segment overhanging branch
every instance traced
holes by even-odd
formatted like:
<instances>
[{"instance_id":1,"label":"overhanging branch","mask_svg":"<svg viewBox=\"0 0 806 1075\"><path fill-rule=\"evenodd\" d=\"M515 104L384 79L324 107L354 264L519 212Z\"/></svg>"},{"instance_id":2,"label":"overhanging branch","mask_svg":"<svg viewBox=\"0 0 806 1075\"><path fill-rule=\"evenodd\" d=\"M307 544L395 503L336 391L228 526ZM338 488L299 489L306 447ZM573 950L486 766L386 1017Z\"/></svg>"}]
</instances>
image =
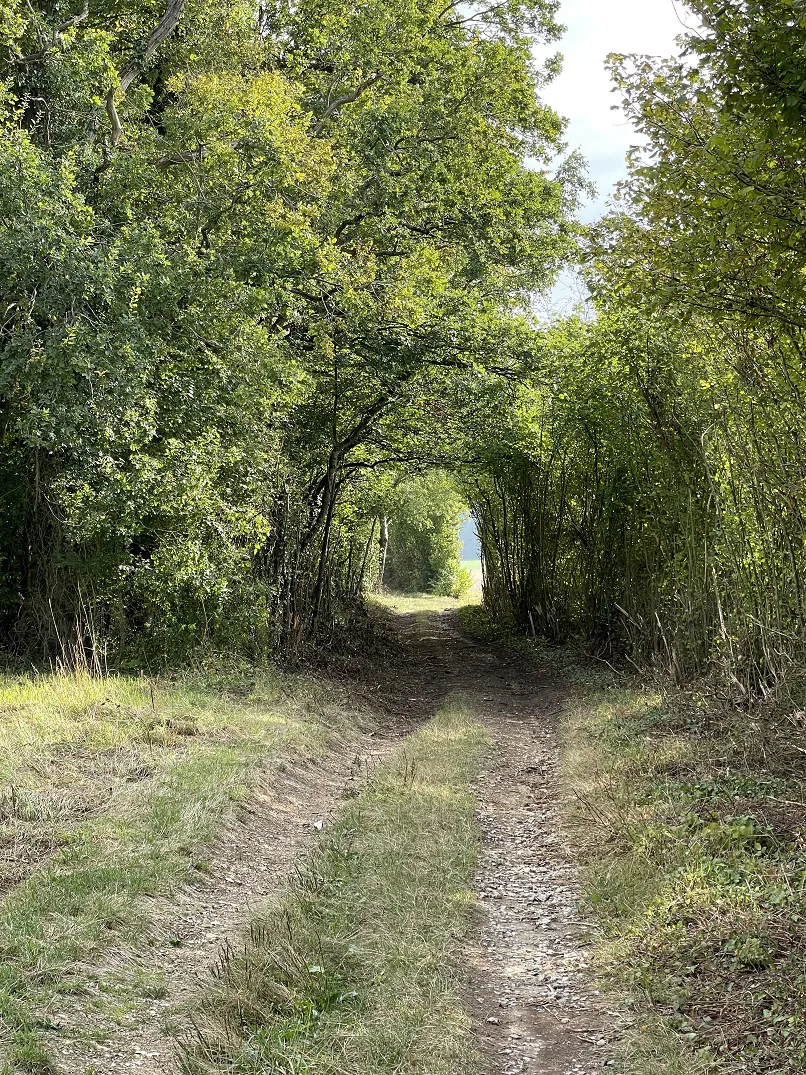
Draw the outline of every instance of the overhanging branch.
<instances>
[{"instance_id":1,"label":"overhanging branch","mask_svg":"<svg viewBox=\"0 0 806 1075\"><path fill-rule=\"evenodd\" d=\"M76 15L71 17L57 27L52 32L50 42L37 52L17 58L14 62L19 65L26 65L40 61L46 57L52 50L61 45L63 34L86 19L89 14L88 0L85 0L82 10Z\"/></svg>"},{"instance_id":2,"label":"overhanging branch","mask_svg":"<svg viewBox=\"0 0 806 1075\"><path fill-rule=\"evenodd\" d=\"M346 104L355 102L364 92L378 81L381 77L381 72L375 72L368 78L359 84L355 90L340 97L328 104L324 111L314 126L312 132L314 136L318 135L322 130L326 122L334 112Z\"/></svg>"}]
</instances>

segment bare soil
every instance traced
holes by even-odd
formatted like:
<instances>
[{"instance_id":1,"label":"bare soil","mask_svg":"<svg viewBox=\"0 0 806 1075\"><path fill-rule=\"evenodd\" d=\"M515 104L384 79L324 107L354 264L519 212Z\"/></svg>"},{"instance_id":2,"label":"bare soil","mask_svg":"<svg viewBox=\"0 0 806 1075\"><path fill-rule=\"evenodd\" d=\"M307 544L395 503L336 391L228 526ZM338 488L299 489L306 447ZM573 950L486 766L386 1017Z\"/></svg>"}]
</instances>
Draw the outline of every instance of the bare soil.
<instances>
[{"instance_id":1,"label":"bare soil","mask_svg":"<svg viewBox=\"0 0 806 1075\"><path fill-rule=\"evenodd\" d=\"M361 659L346 676L355 701L375 714L377 731L341 740L323 762L302 761L271 771L210 853L210 869L174 900L155 903L149 910L153 924L147 949L115 952L102 974L91 975L100 985L116 975L129 981L138 973L164 986L119 1020L121 1026L106 1040L90 1041L92 997L52 1015L59 1032L51 1044L63 1075L118 1073L168 1075L178 1071L173 1053L174 1034L192 1015L193 1001L225 944L235 944L253 911L274 900L350 787L371 762L428 718L446 695L463 694L483 716L490 733L490 749L478 786L483 843L476 885L480 903L467 951L466 1000L483 1060L483 1075L589 1075L607 1066L617 1019L591 981L582 923L577 912L578 884L563 821L563 794L558 767L557 718L565 698L564 685L509 653L475 642L462 634L455 613L416 613L393 618L381 653Z\"/></svg>"}]
</instances>

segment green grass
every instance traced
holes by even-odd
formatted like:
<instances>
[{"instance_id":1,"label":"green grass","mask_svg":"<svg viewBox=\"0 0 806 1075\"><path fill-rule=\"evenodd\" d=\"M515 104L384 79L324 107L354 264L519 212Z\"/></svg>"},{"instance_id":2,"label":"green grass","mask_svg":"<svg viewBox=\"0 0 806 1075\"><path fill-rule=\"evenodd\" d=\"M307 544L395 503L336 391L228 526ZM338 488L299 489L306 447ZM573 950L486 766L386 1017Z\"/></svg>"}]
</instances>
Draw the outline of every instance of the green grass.
<instances>
[{"instance_id":1,"label":"green grass","mask_svg":"<svg viewBox=\"0 0 806 1075\"><path fill-rule=\"evenodd\" d=\"M386 593L382 595L369 595L369 603L375 603L395 613L405 614L414 612L421 613L455 610L461 608L464 602L453 597L419 593L408 594L392 593Z\"/></svg>"},{"instance_id":2,"label":"green grass","mask_svg":"<svg viewBox=\"0 0 806 1075\"><path fill-rule=\"evenodd\" d=\"M387 763L369 772L366 785L346 806L280 906L255 921L241 951L223 954L211 988L204 992L197 1032L183 1042L182 1069L187 1075L210 1075L223 1071L257 1075L270 1071L287 1075L457 1075L474 1069L467 1019L459 999L458 953L472 903L470 887L478 846L472 786L485 736L479 723L465 707L453 703L405 743Z\"/></svg>"},{"instance_id":3,"label":"green grass","mask_svg":"<svg viewBox=\"0 0 806 1075\"><path fill-rule=\"evenodd\" d=\"M206 849L237 802L248 796L257 767L297 752L313 755L325 750L332 725L343 719L312 681L247 671L199 674L172 681L151 682L138 677L73 675L0 675L0 829L3 901L0 907L0 1015L6 1031L5 1072L45 1073L53 1070L42 1036L61 995L83 991L82 969L113 943L138 943L149 923L146 897L169 895L205 866Z\"/></svg>"},{"instance_id":4,"label":"green grass","mask_svg":"<svg viewBox=\"0 0 806 1075\"><path fill-rule=\"evenodd\" d=\"M613 684L578 695L566 717L566 766L580 803L588 901L597 914L601 930L600 966L633 994L639 1019L627 1049L629 1071L641 1075L673 1075L698 1071L782 1074L806 1069L806 787L798 738L802 742L803 720L725 711L703 695L677 691L670 694Z\"/></svg>"}]
</instances>

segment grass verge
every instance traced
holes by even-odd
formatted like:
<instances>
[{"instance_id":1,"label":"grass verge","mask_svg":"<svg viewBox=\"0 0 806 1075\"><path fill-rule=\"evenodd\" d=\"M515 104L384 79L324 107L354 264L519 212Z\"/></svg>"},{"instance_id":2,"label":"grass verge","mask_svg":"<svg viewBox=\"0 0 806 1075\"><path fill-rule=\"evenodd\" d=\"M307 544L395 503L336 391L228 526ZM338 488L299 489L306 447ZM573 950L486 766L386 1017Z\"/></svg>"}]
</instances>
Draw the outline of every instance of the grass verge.
<instances>
[{"instance_id":1,"label":"grass verge","mask_svg":"<svg viewBox=\"0 0 806 1075\"><path fill-rule=\"evenodd\" d=\"M83 993L87 968L111 944L136 944L149 926L146 897L169 895L205 866L206 850L237 802L248 796L257 768L294 752L314 756L324 750L337 722L344 721L313 681L245 670L240 672L195 674L181 680L152 682L137 677L73 675L0 675L0 992L0 1015L4 1031L0 1071L44 1075L55 1070L42 1033L53 1029L60 996Z\"/></svg>"},{"instance_id":2,"label":"grass verge","mask_svg":"<svg viewBox=\"0 0 806 1075\"><path fill-rule=\"evenodd\" d=\"M468 630L505 643L564 676L575 688L564 719L563 756L577 824L577 845L584 864L585 896L598 924L597 966L633 1004L636 1021L625 1042L621 1069L631 1075L694 1075L721 1072L737 1075L787 1075L806 1070L806 780L806 714L799 712L760 713L725 708L705 690L670 690L578 657L567 647L550 647L511 635L489 624L482 609L466 609L461 615Z\"/></svg>"},{"instance_id":3,"label":"grass verge","mask_svg":"<svg viewBox=\"0 0 806 1075\"><path fill-rule=\"evenodd\" d=\"M689 692L611 687L589 692L573 705L567 716L567 764L584 817L588 896L602 928L601 964L633 990L641 1014L631 1046L633 1061L628 1070L653 1075L707 1071L782 1075L806 1069L806 786L803 778L804 714L763 716L722 710L709 698Z\"/></svg>"},{"instance_id":4,"label":"grass verge","mask_svg":"<svg viewBox=\"0 0 806 1075\"><path fill-rule=\"evenodd\" d=\"M369 773L365 786L346 806L280 906L255 921L241 951L226 951L202 1000L195 1032L183 1041L182 1070L188 1075L211 1075L224 1071L252 1075L269 1071L292 1075L454 1075L474 1069L467 1020L458 998L457 956L472 900L470 885L478 842L470 784L477 771L484 735L481 725L465 707L453 703L404 743L388 762Z\"/></svg>"}]
</instances>

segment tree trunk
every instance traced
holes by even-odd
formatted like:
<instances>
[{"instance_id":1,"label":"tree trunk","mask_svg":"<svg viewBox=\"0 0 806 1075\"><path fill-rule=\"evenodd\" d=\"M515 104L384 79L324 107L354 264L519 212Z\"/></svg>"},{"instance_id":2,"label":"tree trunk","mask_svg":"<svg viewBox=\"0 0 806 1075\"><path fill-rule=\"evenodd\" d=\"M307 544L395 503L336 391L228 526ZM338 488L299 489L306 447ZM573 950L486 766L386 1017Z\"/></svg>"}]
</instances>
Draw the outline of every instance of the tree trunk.
<instances>
[{"instance_id":1,"label":"tree trunk","mask_svg":"<svg viewBox=\"0 0 806 1075\"><path fill-rule=\"evenodd\" d=\"M384 586L384 579L386 562L389 543L388 522L388 517L384 514L381 518L380 522L381 526L380 531L379 544L381 552L381 561L379 579L379 592L383 594Z\"/></svg>"}]
</instances>

